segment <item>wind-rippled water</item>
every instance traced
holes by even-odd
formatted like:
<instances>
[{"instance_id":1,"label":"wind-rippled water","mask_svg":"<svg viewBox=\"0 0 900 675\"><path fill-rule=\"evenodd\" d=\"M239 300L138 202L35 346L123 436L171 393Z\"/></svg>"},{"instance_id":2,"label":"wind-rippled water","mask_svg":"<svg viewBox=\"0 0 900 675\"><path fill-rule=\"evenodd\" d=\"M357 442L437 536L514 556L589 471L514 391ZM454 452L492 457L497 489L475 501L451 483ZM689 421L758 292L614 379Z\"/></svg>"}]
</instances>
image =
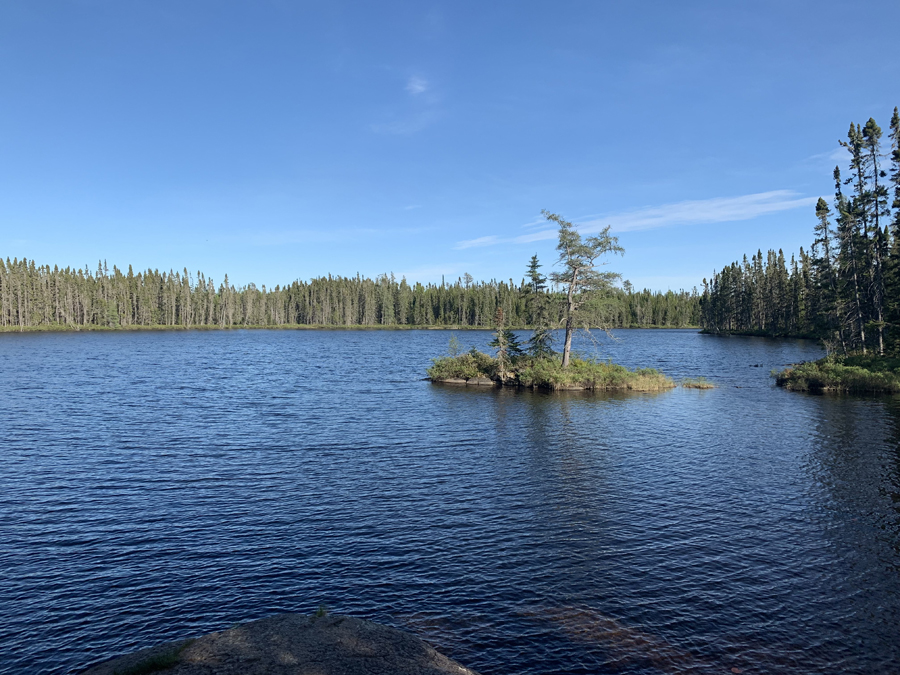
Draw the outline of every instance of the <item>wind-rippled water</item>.
<instances>
[{"instance_id":1,"label":"wind-rippled water","mask_svg":"<svg viewBox=\"0 0 900 675\"><path fill-rule=\"evenodd\" d=\"M430 641L450 656L483 673L893 673L900 656L900 399L808 396L774 388L769 369L820 355L811 342L705 337L690 331L619 331L620 342L602 344L603 355L630 366L655 366L676 378L706 375L720 388L635 395L546 394L506 389L453 388L420 381L431 357L447 350L447 331L237 331L0 335L0 673L70 673L119 653L283 611L311 612L318 606L399 626ZM461 332L463 345L486 345L488 332Z\"/></svg>"}]
</instances>

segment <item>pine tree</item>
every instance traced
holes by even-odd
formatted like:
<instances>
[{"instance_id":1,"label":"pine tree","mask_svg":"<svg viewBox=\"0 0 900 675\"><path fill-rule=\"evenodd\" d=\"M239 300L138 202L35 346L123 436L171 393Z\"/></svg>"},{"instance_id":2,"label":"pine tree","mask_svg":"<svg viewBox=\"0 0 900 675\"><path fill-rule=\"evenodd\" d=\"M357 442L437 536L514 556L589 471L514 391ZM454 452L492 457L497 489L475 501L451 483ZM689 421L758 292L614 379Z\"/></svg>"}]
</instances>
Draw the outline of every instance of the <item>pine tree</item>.
<instances>
[{"instance_id":1,"label":"pine tree","mask_svg":"<svg viewBox=\"0 0 900 675\"><path fill-rule=\"evenodd\" d=\"M584 241L572 223L543 209L542 213L546 219L557 224L559 228L557 249L560 254L557 264L562 265L562 271L552 273L550 279L564 288L565 292L564 310L565 334L562 361L562 368L567 368L569 364L573 333L580 324L587 329L589 322L579 317L579 309L588 298L590 293L610 288L613 282L621 277L618 273L598 271L599 259L609 253L624 254L624 249L618 245L618 239L609 233L610 227L605 227L597 236L587 237Z\"/></svg>"},{"instance_id":2,"label":"pine tree","mask_svg":"<svg viewBox=\"0 0 900 675\"><path fill-rule=\"evenodd\" d=\"M520 342L511 329L505 327L505 316L502 307L498 307L495 318L496 328L493 339L488 345L497 349L496 359L498 364L497 371L502 381L509 376L511 367L519 357L524 355Z\"/></svg>"},{"instance_id":3,"label":"pine tree","mask_svg":"<svg viewBox=\"0 0 900 675\"><path fill-rule=\"evenodd\" d=\"M527 324L533 326L546 328L548 324L548 313L546 291L546 277L539 272L541 265L536 254L530 259L526 273L527 283L524 287Z\"/></svg>"},{"instance_id":4,"label":"pine tree","mask_svg":"<svg viewBox=\"0 0 900 675\"><path fill-rule=\"evenodd\" d=\"M894 353L900 353L900 113L895 106L890 122L891 158L891 171L889 177L890 184L893 189L893 200L891 205L894 210L894 214L888 239L891 243L885 271L885 319L889 323L888 340L890 350Z\"/></svg>"},{"instance_id":5,"label":"pine tree","mask_svg":"<svg viewBox=\"0 0 900 675\"><path fill-rule=\"evenodd\" d=\"M534 328L532 335L527 342L527 353L532 357L537 359L551 357L555 353L552 347L554 339L552 331L546 327L538 326Z\"/></svg>"}]
</instances>

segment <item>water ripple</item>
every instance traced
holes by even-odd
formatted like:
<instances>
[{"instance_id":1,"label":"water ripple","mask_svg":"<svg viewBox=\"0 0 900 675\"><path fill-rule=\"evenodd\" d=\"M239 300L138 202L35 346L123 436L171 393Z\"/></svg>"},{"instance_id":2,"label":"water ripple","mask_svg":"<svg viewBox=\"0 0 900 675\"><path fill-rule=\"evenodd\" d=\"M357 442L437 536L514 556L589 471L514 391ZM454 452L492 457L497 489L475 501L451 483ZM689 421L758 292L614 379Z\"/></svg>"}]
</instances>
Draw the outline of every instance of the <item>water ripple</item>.
<instances>
[{"instance_id":1,"label":"water ripple","mask_svg":"<svg viewBox=\"0 0 900 675\"><path fill-rule=\"evenodd\" d=\"M310 611L319 605L407 628L482 673L891 673L900 656L900 398L831 398L790 394L773 387L768 370L819 354L812 342L704 337L689 331L626 331L601 354L630 366L655 365L676 378L706 375L720 388L637 395L581 395L439 387L420 380L430 358L447 348L447 331L362 332L233 331L172 333L0 335L0 673L72 673L105 656L283 611ZM459 338L483 348L490 335L465 331Z\"/></svg>"}]
</instances>

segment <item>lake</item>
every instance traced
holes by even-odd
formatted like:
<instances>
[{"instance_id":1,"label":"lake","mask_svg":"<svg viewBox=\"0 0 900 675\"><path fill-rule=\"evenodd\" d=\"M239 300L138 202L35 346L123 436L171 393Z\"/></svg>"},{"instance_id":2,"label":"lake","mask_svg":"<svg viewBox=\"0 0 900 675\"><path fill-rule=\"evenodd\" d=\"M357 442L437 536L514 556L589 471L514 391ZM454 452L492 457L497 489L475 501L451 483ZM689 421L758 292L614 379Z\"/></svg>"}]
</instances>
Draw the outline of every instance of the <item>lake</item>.
<instances>
[{"instance_id":1,"label":"lake","mask_svg":"<svg viewBox=\"0 0 900 675\"><path fill-rule=\"evenodd\" d=\"M825 397L786 392L775 387L769 370L822 355L815 342L702 336L693 331L623 330L581 350L631 366L655 366L675 378L708 376L719 388L644 394L549 393L436 385L421 380L432 356L446 352L450 331L266 331L0 334L0 673L73 673L95 661L163 641L208 632L280 611L313 612L319 605L409 630L483 675L565 673L896 673L900 662L900 397ZM486 347L488 331L455 332L464 346Z\"/></svg>"}]
</instances>

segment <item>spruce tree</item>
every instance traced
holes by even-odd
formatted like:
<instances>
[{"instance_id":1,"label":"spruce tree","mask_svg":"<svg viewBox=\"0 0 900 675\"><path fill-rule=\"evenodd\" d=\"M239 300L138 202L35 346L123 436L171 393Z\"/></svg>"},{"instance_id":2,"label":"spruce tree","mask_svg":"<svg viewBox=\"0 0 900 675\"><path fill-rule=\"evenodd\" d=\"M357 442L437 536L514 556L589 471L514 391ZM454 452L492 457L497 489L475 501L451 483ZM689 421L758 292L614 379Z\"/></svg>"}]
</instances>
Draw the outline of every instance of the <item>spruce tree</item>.
<instances>
[{"instance_id":1,"label":"spruce tree","mask_svg":"<svg viewBox=\"0 0 900 675\"><path fill-rule=\"evenodd\" d=\"M488 345L497 349L496 359L498 363L497 370L501 380L505 380L509 374L511 367L519 357L524 355L521 344L511 329L505 327L505 316L502 307L498 307L495 317L496 329L493 340Z\"/></svg>"},{"instance_id":2,"label":"spruce tree","mask_svg":"<svg viewBox=\"0 0 900 675\"><path fill-rule=\"evenodd\" d=\"M555 353L552 347L554 339L553 333L549 328L541 326L536 326L533 331L532 335L527 342L527 353L533 358L538 359L551 357Z\"/></svg>"}]
</instances>

